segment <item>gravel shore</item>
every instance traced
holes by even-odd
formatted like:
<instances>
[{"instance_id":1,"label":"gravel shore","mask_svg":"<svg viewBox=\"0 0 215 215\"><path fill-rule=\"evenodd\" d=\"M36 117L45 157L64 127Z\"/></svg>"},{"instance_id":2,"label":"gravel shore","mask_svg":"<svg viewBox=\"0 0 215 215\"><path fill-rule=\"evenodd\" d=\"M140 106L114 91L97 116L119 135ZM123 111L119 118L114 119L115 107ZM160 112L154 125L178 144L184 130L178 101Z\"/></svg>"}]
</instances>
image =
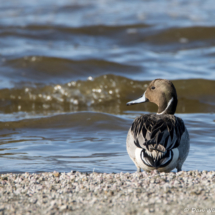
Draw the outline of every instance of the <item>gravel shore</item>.
<instances>
[{"instance_id":1,"label":"gravel shore","mask_svg":"<svg viewBox=\"0 0 215 215\"><path fill-rule=\"evenodd\" d=\"M215 171L193 171L174 173L159 173L156 171L149 173L145 172L139 173L119 173L115 174L97 173L82 173L73 171L68 173L60 173L56 172L48 173L31 174L27 173L21 174L0 174L0 214L188 214L195 213L202 214L215 213Z\"/></svg>"}]
</instances>

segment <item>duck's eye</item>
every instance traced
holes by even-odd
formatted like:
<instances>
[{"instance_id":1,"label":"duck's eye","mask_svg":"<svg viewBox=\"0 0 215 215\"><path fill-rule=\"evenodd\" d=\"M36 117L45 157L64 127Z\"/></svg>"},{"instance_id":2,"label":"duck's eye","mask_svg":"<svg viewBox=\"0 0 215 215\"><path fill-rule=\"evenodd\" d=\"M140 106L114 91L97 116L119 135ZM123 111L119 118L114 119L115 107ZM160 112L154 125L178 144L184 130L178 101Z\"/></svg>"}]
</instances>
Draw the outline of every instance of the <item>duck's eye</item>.
<instances>
[{"instance_id":1,"label":"duck's eye","mask_svg":"<svg viewBox=\"0 0 215 215\"><path fill-rule=\"evenodd\" d=\"M156 88L154 87L153 85L151 88L152 90Z\"/></svg>"}]
</instances>

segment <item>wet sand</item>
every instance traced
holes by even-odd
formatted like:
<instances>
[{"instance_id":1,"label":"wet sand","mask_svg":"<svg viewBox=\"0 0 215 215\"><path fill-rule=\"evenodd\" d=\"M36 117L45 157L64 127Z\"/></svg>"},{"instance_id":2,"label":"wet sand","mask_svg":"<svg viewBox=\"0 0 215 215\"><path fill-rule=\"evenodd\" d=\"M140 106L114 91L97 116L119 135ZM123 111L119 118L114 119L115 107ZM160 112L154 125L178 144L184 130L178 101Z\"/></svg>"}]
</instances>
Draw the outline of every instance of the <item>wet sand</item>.
<instances>
[{"instance_id":1,"label":"wet sand","mask_svg":"<svg viewBox=\"0 0 215 215\"><path fill-rule=\"evenodd\" d=\"M83 173L72 171L68 173L51 172L47 173L31 174L27 173L21 174L1 174L0 179L0 214L189 214L194 213L203 214L215 212L214 205L215 199L214 195L215 189L215 171L191 171L176 173L159 173L155 171L148 173L144 172L140 173L119 173L115 174L97 173Z\"/></svg>"}]
</instances>

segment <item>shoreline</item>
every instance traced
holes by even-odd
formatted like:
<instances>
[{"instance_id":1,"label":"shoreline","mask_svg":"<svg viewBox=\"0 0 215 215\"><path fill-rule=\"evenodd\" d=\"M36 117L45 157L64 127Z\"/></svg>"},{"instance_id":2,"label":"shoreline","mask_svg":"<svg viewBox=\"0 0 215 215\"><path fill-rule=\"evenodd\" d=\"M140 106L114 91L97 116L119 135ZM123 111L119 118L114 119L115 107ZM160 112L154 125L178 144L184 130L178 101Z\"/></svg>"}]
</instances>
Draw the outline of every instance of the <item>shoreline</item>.
<instances>
[{"instance_id":1,"label":"shoreline","mask_svg":"<svg viewBox=\"0 0 215 215\"><path fill-rule=\"evenodd\" d=\"M173 172L167 173L160 173L156 171L137 173L84 173L72 171L68 173L50 172L14 174L15 173L0 174L0 214L171 214L185 214L196 213L200 214L211 213L215 213L215 195L215 171L195 171L182 171L178 173Z\"/></svg>"}]
</instances>

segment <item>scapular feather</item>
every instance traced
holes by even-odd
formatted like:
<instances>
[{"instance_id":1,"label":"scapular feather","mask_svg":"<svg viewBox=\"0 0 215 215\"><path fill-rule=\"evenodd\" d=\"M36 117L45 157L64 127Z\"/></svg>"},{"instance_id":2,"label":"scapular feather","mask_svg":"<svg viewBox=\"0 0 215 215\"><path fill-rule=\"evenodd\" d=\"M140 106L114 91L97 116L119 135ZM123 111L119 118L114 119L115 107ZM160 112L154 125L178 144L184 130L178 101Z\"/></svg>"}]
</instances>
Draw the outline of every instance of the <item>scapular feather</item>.
<instances>
[{"instance_id":1,"label":"scapular feather","mask_svg":"<svg viewBox=\"0 0 215 215\"><path fill-rule=\"evenodd\" d=\"M154 159L152 153L155 149L158 153L164 153L158 156L163 157L162 159L164 159L163 155L167 156L166 153L170 150L179 146L181 137L185 130L184 122L179 118L173 115L167 115L169 114L162 115L146 114L136 118L132 125L131 130L133 133L135 141L135 145L138 147L143 148L148 151L149 154L146 153L150 163ZM170 154L167 155L170 156Z\"/></svg>"}]
</instances>

